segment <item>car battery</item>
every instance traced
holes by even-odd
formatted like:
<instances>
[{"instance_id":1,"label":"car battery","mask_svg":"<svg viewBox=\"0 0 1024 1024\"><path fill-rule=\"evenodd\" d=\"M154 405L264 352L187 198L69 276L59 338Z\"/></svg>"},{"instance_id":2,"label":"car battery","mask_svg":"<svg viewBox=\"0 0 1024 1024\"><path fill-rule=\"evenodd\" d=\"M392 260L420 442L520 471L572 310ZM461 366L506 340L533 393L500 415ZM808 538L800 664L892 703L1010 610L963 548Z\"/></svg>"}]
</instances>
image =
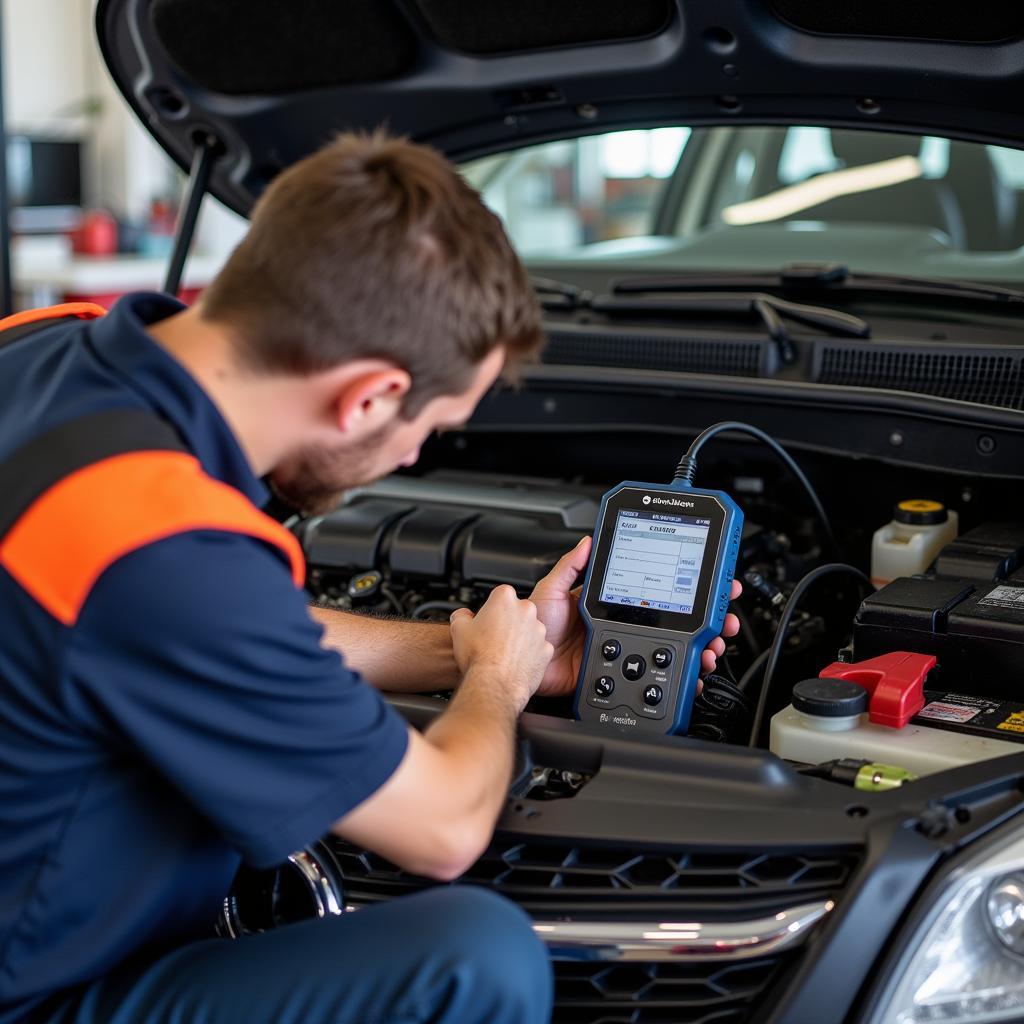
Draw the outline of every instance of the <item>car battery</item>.
<instances>
[{"instance_id":1,"label":"car battery","mask_svg":"<svg viewBox=\"0 0 1024 1024\"><path fill-rule=\"evenodd\" d=\"M893 651L908 651L934 655L939 661L928 680L929 688L1010 700L1020 697L1024 691L1024 568L1024 525L1001 524L972 530L942 550L929 575L897 579L864 600L855 619L852 655L857 662Z\"/></svg>"}]
</instances>

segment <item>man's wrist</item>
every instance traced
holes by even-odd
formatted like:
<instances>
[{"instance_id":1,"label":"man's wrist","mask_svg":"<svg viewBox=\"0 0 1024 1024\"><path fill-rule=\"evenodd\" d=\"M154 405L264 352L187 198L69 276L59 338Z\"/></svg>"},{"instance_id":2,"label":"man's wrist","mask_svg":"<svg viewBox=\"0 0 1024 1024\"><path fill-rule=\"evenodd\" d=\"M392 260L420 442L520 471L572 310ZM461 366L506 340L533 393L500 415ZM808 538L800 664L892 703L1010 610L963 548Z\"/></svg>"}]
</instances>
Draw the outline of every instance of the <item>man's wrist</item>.
<instances>
[{"instance_id":1,"label":"man's wrist","mask_svg":"<svg viewBox=\"0 0 1024 1024\"><path fill-rule=\"evenodd\" d=\"M516 717L523 711L532 694L527 682L511 666L483 661L475 661L467 670L458 689L458 693L465 693L468 699L480 699Z\"/></svg>"},{"instance_id":2,"label":"man's wrist","mask_svg":"<svg viewBox=\"0 0 1024 1024\"><path fill-rule=\"evenodd\" d=\"M454 659L449 628L446 624L375 618L354 612L311 605L309 610L312 618L324 628L323 645L341 652L349 665L362 673L365 678L380 689L401 692L432 692L456 687L460 675Z\"/></svg>"}]
</instances>

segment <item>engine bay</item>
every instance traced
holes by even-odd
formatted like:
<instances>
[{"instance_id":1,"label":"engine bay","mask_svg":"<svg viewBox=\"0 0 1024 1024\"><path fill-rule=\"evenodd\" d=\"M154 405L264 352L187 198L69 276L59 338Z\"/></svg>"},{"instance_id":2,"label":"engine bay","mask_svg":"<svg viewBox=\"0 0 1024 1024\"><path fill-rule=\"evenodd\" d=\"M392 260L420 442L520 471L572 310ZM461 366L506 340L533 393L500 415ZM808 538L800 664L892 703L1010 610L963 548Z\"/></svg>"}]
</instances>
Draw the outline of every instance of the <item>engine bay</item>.
<instances>
[{"instance_id":1,"label":"engine bay","mask_svg":"<svg viewBox=\"0 0 1024 1024\"><path fill-rule=\"evenodd\" d=\"M872 977L876 959L936 867L1021 813L1024 708L1017 703L1024 630L1024 525L1009 522L1018 480L888 463L799 446L788 449L814 486L829 518L829 531L790 472L761 448L726 435L701 458L700 483L733 495L745 517L735 575L745 589L732 606L741 624L695 701L686 737L630 734L574 720L572 697L534 699L520 721L513 782L490 847L460 882L486 886L520 904L546 939L557 979L553 1020L566 1024L659 1024L686 1019L747 1020L760 1006L772 1021L818 1021L822 1005L850 1006ZM444 623L455 607L479 608L495 585L509 583L525 598L556 561L594 528L602 496L621 479L665 479L691 431L648 430L641 435L487 427L484 422L430 441L414 474L399 474L352 492L328 515L290 524L306 551L310 597L323 608ZM336 836L328 836L270 872L243 868L222 908L221 934L236 936L372 905L434 884ZM709 962L663 963L649 948L628 964L586 958L556 937L577 925L608 942L623 921L648 938L666 921L783 920L797 905L821 915L812 949L752 956L737 968ZM922 570L873 587L866 577L887 566L874 552L880 534L892 567L911 550L892 523L895 507L907 501L950 510L934 536L957 532ZM414 728L425 729L443 709L448 695L395 695L388 699Z\"/></svg>"},{"instance_id":2,"label":"engine bay","mask_svg":"<svg viewBox=\"0 0 1024 1024\"><path fill-rule=\"evenodd\" d=\"M957 479L848 462L840 474L820 472L821 454L800 455L813 479L836 481L825 497L840 552L833 550L805 496L782 468L754 446L732 443L707 462L709 475L744 507L745 519L736 572L745 592L733 605L741 626L696 700L687 736L717 743L768 748L811 772L817 760L798 745L776 744L772 719L784 712L806 726L809 705L792 706L794 684L824 675L867 689L856 727L837 732L825 721L822 749L840 751L829 759L914 768L903 778L1013 752L1024 739L1024 713L1017 674L1024 661L1024 523L1001 522L987 514L1004 503L1008 482ZM489 470L490 450L470 434L434 441L421 476L397 475L349 493L337 510L295 526L307 556L310 592L319 606L367 614L443 622L459 606L477 610L495 585L507 583L524 597L564 553L592 530L602 494L613 481L582 472L570 479ZM889 580L873 591L851 573L826 575L789 607L799 582L824 562L846 562L866 574L873 568L871 537L882 529L886 513L902 501L924 498L960 506L959 532L922 571ZM874 686L890 684L869 666L899 652L916 655L917 677L908 681L900 724L878 720ZM545 765L518 788L542 798L572 795L581 783L579 773ZM517 438L502 450L505 464L549 461L552 446ZM534 699L529 710L556 717L573 718L570 699ZM924 734L939 754L922 762L903 741ZM850 769L818 773L852 785ZM765 672L776 639L776 662L765 691ZM629 469L654 460L636 452ZM865 500L854 503L863 473Z\"/></svg>"}]
</instances>

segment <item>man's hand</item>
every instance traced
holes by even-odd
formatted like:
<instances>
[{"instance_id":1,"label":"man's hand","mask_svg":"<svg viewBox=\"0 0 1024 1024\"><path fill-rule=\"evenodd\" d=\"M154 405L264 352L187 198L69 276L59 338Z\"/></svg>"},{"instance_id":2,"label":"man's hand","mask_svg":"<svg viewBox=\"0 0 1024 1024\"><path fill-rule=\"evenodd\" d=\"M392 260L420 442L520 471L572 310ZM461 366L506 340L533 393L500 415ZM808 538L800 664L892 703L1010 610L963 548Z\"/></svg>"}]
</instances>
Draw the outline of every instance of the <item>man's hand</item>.
<instances>
[{"instance_id":1,"label":"man's hand","mask_svg":"<svg viewBox=\"0 0 1024 1024\"><path fill-rule=\"evenodd\" d=\"M546 627L548 640L554 652L537 692L538 696L558 696L571 693L575 687L582 659L585 630L578 608L580 588L575 585L586 567L591 552L591 539L585 536L574 549L563 556L547 576L536 585L529 599L537 606L537 617ZM726 616L721 636L713 640L701 655L702 672L709 673L715 670L718 658L725 652L725 637L731 637L739 631L739 620L731 613ZM741 583L733 581L731 599L735 600L742 592Z\"/></svg>"},{"instance_id":2,"label":"man's hand","mask_svg":"<svg viewBox=\"0 0 1024 1024\"><path fill-rule=\"evenodd\" d=\"M545 639L545 626L539 619L537 606L529 601L520 600L511 586L501 585L492 590L485 603L475 615L467 609L459 609L451 615L451 633L455 660L464 677L472 670L485 673L517 692L517 705L520 712L537 689L553 655L553 646Z\"/></svg>"},{"instance_id":3,"label":"man's hand","mask_svg":"<svg viewBox=\"0 0 1024 1024\"><path fill-rule=\"evenodd\" d=\"M462 680L449 705L422 734L410 729L407 752L397 770L375 793L333 826L334 833L351 842L372 850L409 871L446 881L460 876L479 858L492 834L497 816L507 797L513 765L517 718L538 685L553 653L534 604L519 599L511 586L498 586L475 616L469 609L458 609L450 619L451 646Z\"/></svg>"}]
</instances>

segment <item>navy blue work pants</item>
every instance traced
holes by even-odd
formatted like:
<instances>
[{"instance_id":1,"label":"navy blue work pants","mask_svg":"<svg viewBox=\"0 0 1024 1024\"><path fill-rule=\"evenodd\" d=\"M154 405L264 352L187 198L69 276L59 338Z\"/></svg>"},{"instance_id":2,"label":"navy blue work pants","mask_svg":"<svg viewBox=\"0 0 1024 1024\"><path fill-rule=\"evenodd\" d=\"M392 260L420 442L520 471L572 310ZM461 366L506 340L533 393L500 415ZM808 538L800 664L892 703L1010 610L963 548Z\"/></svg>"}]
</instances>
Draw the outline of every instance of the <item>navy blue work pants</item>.
<instances>
[{"instance_id":1,"label":"navy blue work pants","mask_svg":"<svg viewBox=\"0 0 1024 1024\"><path fill-rule=\"evenodd\" d=\"M48 1005L45 1020L54 1024L427 1024L546 1024L551 1013L552 985L550 963L524 912L489 891L467 887L443 887L333 918L303 922L239 940L213 939L186 945L148 965L115 972Z\"/></svg>"}]
</instances>

